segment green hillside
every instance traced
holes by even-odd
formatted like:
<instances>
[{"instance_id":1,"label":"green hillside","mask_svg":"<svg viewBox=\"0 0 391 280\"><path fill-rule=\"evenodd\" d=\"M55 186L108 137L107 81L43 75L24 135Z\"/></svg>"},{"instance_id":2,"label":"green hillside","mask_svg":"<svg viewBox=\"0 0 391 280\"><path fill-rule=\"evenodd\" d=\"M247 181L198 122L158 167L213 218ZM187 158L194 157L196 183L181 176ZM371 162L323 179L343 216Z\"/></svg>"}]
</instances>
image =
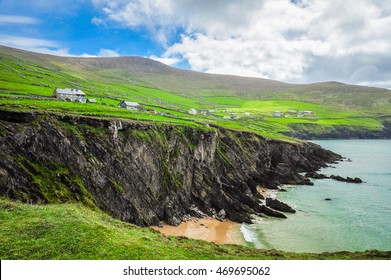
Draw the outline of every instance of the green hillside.
<instances>
[{"instance_id":1,"label":"green hillside","mask_svg":"<svg viewBox=\"0 0 391 280\"><path fill-rule=\"evenodd\" d=\"M142 121L166 122L190 125L216 125L236 129L251 131L268 137L277 138L285 137L280 133L289 133L294 128L302 128L323 131L335 126L342 127L355 131L377 131L383 129L383 121L391 118L391 90L350 85L332 82L304 85L294 85L271 80L221 75L214 75L176 69L146 58L134 57L100 58L79 58L59 57L28 52L0 46L0 105L11 110L43 111L48 110L60 113L66 113L138 119ZM97 104L81 104L58 101L51 97L54 88L72 88L78 86L86 93L88 98L97 99ZM130 112L116 107L124 99L138 102L148 109L153 109L165 115L152 115L145 112ZM198 114L194 116L187 113L190 108L198 110L213 110L208 115ZM312 111L311 115L301 115L302 111ZM275 118L276 110L280 116Z\"/></svg>"},{"instance_id":2,"label":"green hillside","mask_svg":"<svg viewBox=\"0 0 391 280\"><path fill-rule=\"evenodd\" d=\"M288 253L272 250L259 250L236 245L218 245L207 242L185 238L169 237L149 228L142 228L116 220L99 211L89 209L79 204L31 205L0 198L0 256L2 260L9 259L107 259L131 259L135 260L150 259L163 259L167 260L180 259L204 259L208 260L217 259L390 259L390 252L371 251L354 253L345 252L335 253L311 254Z\"/></svg>"}]
</instances>

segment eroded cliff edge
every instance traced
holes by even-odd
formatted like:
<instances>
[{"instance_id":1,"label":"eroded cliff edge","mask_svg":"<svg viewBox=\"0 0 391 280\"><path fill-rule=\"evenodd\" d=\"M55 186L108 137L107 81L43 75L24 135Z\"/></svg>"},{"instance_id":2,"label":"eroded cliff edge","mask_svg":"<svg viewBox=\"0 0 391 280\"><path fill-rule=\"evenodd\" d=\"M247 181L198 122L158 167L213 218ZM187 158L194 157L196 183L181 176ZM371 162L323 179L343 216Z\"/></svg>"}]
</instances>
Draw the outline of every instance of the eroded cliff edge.
<instances>
[{"instance_id":1,"label":"eroded cliff edge","mask_svg":"<svg viewBox=\"0 0 391 280\"><path fill-rule=\"evenodd\" d=\"M309 181L298 173L317 170L328 162L338 161L341 157L312 143L291 143L266 139L254 134L215 128L195 128L179 126L146 124L128 121L107 120L85 117L51 115L0 111L0 194L13 198L36 203L80 201L92 207L98 207L116 218L143 226L156 225L161 221L176 225L188 217L205 215L220 218L227 218L239 222L251 222L250 215L263 212L256 186L273 188L280 184L305 184Z\"/></svg>"}]
</instances>

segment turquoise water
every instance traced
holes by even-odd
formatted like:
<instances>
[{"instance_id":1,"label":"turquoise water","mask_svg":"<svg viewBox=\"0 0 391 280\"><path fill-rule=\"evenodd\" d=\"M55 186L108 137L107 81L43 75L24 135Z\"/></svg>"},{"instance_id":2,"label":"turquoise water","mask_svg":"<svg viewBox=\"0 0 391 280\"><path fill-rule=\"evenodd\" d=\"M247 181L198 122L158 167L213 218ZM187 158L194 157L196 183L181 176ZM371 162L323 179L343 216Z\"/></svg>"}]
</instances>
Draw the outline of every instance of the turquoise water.
<instances>
[{"instance_id":1,"label":"turquoise water","mask_svg":"<svg viewBox=\"0 0 391 280\"><path fill-rule=\"evenodd\" d=\"M298 211L294 214L287 214L288 218L283 220L274 218L257 218L254 225L242 225L241 230L249 245L259 248L274 249L297 252L354 251L362 251L372 249L391 250L391 140L323 140L314 142L351 160L332 165L336 168L323 168L320 173L354 177L360 177L366 183L360 184L346 183L328 179L313 179L315 186L292 186L286 193L282 192L276 193L277 198L287 203ZM331 197L331 201L324 200Z\"/></svg>"}]
</instances>

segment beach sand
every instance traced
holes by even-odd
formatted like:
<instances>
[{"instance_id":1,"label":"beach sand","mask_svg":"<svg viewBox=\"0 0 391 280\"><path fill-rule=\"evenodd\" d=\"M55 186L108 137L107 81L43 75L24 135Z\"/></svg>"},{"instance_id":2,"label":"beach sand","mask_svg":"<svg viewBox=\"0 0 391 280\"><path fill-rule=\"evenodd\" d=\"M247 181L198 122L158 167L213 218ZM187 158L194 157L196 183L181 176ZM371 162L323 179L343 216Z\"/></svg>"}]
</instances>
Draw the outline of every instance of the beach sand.
<instances>
[{"instance_id":1,"label":"beach sand","mask_svg":"<svg viewBox=\"0 0 391 280\"><path fill-rule=\"evenodd\" d=\"M246 245L246 242L240 230L240 224L228 220L222 222L212 218L207 217L202 219L192 218L176 227L165 224L161 227L151 227L154 229L166 235L180 236L184 236L189 238L205 240L219 244L235 244ZM272 190L258 186L256 190L266 198L270 197L275 199L277 190Z\"/></svg>"},{"instance_id":2,"label":"beach sand","mask_svg":"<svg viewBox=\"0 0 391 280\"><path fill-rule=\"evenodd\" d=\"M176 227L165 224L161 227L151 227L156 230L157 230L166 235L183 236L190 238L197 239L205 240L211 242L219 244L238 244L245 245L246 243L240 231L240 224L230 221L224 221L222 222L212 218L207 217L202 219L193 218L183 223Z\"/></svg>"}]
</instances>

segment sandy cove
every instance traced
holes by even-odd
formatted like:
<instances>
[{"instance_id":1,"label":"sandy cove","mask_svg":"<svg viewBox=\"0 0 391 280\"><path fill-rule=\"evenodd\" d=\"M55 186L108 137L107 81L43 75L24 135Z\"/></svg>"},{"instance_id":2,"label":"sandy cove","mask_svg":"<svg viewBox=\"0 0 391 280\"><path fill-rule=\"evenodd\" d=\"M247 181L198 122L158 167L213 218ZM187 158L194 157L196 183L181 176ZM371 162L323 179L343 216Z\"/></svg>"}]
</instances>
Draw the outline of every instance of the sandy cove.
<instances>
[{"instance_id":1,"label":"sandy cove","mask_svg":"<svg viewBox=\"0 0 391 280\"><path fill-rule=\"evenodd\" d=\"M192 218L189 220L182 223L177 227L164 224L160 227L154 226L152 228L166 235L183 236L190 238L203 240L220 244L235 244L246 245L246 242L240 230L240 224L228 220L223 222L209 217L203 218ZM277 191L258 186L256 190L266 198L270 197L274 198Z\"/></svg>"},{"instance_id":2,"label":"sandy cove","mask_svg":"<svg viewBox=\"0 0 391 280\"><path fill-rule=\"evenodd\" d=\"M151 227L156 230L157 230L166 235L183 236L190 238L203 240L220 244L238 244L245 245L246 243L240 231L240 224L230 221L224 221L222 222L212 218L207 217L202 219L193 218L180 224L180 225L176 227L165 224L161 227Z\"/></svg>"}]
</instances>

